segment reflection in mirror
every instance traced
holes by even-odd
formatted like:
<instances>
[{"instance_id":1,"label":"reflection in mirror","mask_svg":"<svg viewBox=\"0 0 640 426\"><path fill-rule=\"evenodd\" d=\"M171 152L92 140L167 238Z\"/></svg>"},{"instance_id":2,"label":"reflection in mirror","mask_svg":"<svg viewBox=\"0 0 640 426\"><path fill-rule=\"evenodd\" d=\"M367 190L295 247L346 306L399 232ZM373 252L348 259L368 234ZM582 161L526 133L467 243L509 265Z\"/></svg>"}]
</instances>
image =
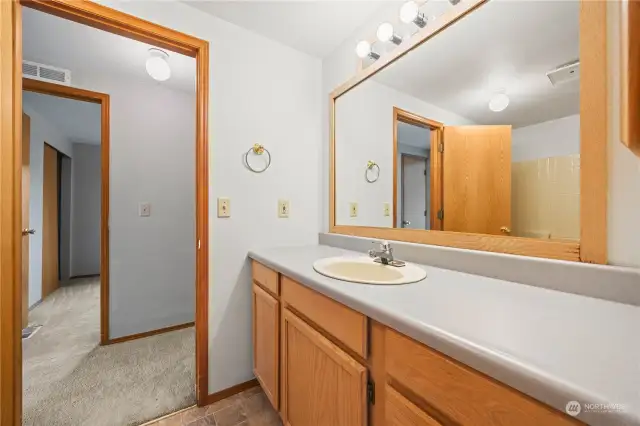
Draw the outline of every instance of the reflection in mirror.
<instances>
[{"instance_id":1,"label":"reflection in mirror","mask_svg":"<svg viewBox=\"0 0 640 426\"><path fill-rule=\"evenodd\" d=\"M544 239L579 240L580 168L579 107L579 1L519 2L494 0L482 6L335 100L335 225L387 227L517 236ZM380 166L379 180L371 184L363 178L362 171L370 159Z\"/></svg>"}]
</instances>

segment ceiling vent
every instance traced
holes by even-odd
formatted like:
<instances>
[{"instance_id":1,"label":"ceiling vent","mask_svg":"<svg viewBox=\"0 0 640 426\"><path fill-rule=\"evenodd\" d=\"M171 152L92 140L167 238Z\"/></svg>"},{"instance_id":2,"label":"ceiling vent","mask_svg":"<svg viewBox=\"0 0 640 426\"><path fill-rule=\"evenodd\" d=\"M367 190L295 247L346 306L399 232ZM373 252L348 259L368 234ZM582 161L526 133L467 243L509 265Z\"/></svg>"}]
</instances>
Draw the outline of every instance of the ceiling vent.
<instances>
[{"instance_id":1,"label":"ceiling vent","mask_svg":"<svg viewBox=\"0 0 640 426\"><path fill-rule=\"evenodd\" d=\"M556 86L563 83L579 79L580 75L580 64L579 60L577 60L566 64L562 65L553 70L546 73L546 75L549 79L552 85Z\"/></svg>"},{"instance_id":2,"label":"ceiling vent","mask_svg":"<svg viewBox=\"0 0 640 426\"><path fill-rule=\"evenodd\" d=\"M57 84L61 84L69 86L71 83L71 74L70 70L63 69L39 63L27 61L23 61L22 66L23 77L49 82Z\"/></svg>"}]
</instances>

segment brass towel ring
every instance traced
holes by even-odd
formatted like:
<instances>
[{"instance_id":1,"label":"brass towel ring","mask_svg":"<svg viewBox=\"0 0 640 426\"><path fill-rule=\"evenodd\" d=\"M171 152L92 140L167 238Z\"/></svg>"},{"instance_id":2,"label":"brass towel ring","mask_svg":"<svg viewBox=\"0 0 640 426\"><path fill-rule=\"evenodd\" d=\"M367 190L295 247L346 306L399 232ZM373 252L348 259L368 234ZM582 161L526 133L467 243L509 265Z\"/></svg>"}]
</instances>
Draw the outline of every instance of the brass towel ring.
<instances>
[{"instance_id":1,"label":"brass towel ring","mask_svg":"<svg viewBox=\"0 0 640 426\"><path fill-rule=\"evenodd\" d=\"M244 158L245 166L250 170L255 173L261 173L265 171L270 167L271 161L271 156L269 151L262 145L258 144L253 144L255 145L245 153ZM256 169L249 164L248 157L251 152L255 154L260 156L266 153L267 159L267 163L265 167L261 169Z\"/></svg>"}]
</instances>

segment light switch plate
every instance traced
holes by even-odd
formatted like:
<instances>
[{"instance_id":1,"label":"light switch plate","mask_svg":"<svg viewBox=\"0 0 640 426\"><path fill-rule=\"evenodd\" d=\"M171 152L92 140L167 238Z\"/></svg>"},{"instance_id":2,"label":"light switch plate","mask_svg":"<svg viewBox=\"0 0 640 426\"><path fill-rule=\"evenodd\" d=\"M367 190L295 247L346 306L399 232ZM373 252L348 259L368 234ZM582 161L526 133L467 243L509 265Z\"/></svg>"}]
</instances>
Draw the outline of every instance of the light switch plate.
<instances>
[{"instance_id":1,"label":"light switch plate","mask_svg":"<svg viewBox=\"0 0 640 426\"><path fill-rule=\"evenodd\" d=\"M390 216L390 204L388 203L384 203L383 208L384 216Z\"/></svg>"},{"instance_id":2,"label":"light switch plate","mask_svg":"<svg viewBox=\"0 0 640 426\"><path fill-rule=\"evenodd\" d=\"M142 217L149 217L150 215L150 203L140 203L139 206L139 216Z\"/></svg>"},{"instance_id":3,"label":"light switch plate","mask_svg":"<svg viewBox=\"0 0 640 426\"><path fill-rule=\"evenodd\" d=\"M226 218L230 217L230 199L225 197L219 197L218 200L218 217L221 218Z\"/></svg>"},{"instance_id":4,"label":"light switch plate","mask_svg":"<svg viewBox=\"0 0 640 426\"><path fill-rule=\"evenodd\" d=\"M289 216L290 211L289 200L284 200L280 199L282 200L278 200L278 217L281 218L288 218Z\"/></svg>"},{"instance_id":5,"label":"light switch plate","mask_svg":"<svg viewBox=\"0 0 640 426\"><path fill-rule=\"evenodd\" d=\"M356 202L351 202L349 205L350 213L350 217L357 217L358 213L358 203Z\"/></svg>"}]
</instances>

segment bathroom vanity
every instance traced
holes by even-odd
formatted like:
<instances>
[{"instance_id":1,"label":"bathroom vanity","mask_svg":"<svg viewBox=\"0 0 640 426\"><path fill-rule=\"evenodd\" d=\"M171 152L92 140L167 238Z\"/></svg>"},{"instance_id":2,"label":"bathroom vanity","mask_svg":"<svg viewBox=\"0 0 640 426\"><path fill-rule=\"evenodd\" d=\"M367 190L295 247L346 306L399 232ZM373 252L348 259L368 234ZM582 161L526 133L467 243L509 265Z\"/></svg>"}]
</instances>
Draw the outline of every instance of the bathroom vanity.
<instances>
[{"instance_id":1,"label":"bathroom vanity","mask_svg":"<svg viewBox=\"0 0 640 426\"><path fill-rule=\"evenodd\" d=\"M638 413L628 405L623 412L571 417L564 412L571 400L629 403L624 397L633 394L633 356L618 358L618 365L598 365L608 352L607 348L594 348L583 333L563 333L581 323L585 327L591 327L588 311L598 305L601 326L627 323L638 315L636 307L426 266L427 279L418 283L392 286L359 284L331 279L315 272L312 266L315 260L335 256L364 256L360 253L321 245L253 251L253 333L255 374L273 406L280 412L285 425L297 426L320 425L556 425L582 424L578 418L593 424L635 424ZM621 348L625 345L624 333L613 333L598 344ZM554 323L563 312L569 316L560 328Z\"/></svg>"}]
</instances>

